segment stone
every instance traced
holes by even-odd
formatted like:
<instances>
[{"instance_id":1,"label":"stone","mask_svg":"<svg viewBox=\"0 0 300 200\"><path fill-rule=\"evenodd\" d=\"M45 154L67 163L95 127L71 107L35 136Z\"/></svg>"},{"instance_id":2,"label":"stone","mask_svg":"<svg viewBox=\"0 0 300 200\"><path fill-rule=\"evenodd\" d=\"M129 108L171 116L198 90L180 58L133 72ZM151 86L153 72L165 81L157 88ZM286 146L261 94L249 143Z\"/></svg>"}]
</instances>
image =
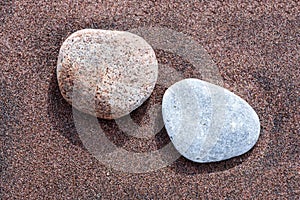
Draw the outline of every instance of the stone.
<instances>
[{"instance_id":1,"label":"stone","mask_svg":"<svg viewBox=\"0 0 300 200\"><path fill-rule=\"evenodd\" d=\"M128 114L141 105L151 94L154 88L157 79L158 71L158 63L153 49L145 40L138 36L129 32L93 29L84 29L71 34L63 43L60 49L57 66L57 77L60 90L63 97L78 110L100 118L109 119L114 119L119 118Z\"/></svg>"},{"instance_id":2,"label":"stone","mask_svg":"<svg viewBox=\"0 0 300 200\"><path fill-rule=\"evenodd\" d=\"M192 161L202 163L221 161L244 154L252 148L258 140L260 132L260 124L258 116L251 106L241 98L228 90L219 86L197 79L190 78L179 81L167 89L163 97L162 108L163 121L168 134L173 144L180 154Z\"/></svg>"}]
</instances>

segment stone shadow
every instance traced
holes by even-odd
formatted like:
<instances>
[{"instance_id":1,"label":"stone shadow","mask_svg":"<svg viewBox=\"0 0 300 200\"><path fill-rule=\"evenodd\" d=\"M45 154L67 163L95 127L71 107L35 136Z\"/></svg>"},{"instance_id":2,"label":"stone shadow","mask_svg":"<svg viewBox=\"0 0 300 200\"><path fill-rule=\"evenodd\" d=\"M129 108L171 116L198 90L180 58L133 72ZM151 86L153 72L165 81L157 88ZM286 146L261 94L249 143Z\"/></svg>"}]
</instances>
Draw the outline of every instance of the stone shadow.
<instances>
[{"instance_id":1,"label":"stone shadow","mask_svg":"<svg viewBox=\"0 0 300 200\"><path fill-rule=\"evenodd\" d=\"M242 164L251 155L252 149L251 150L244 154L240 156L236 157L226 160L217 162L207 163L199 163L193 162L187 159L182 156L171 165L170 168L174 171L179 174L188 175L207 174L212 173L221 172L232 169L233 168L237 166Z\"/></svg>"},{"instance_id":2,"label":"stone shadow","mask_svg":"<svg viewBox=\"0 0 300 200\"><path fill-rule=\"evenodd\" d=\"M73 118L72 106L67 103L61 94L59 88L56 76L56 63L60 47L64 40L72 33L78 30L86 28L101 29L116 29L115 22L107 19L103 19L99 21L95 21L91 20L88 22L80 21L79 19L75 19L70 18L66 24L60 26L54 27L49 27L45 29L43 38L44 46L48 47L44 51L40 51L39 55L41 62L40 64L41 70L45 70L44 68L45 62L48 66L47 73L51 73L51 77L49 81L48 96L48 116L50 119L53 128L58 131L73 144L85 149L76 130ZM101 127L107 134L111 138L117 138L112 133L116 134L116 130L117 126L113 120L106 120L98 119L99 123ZM123 138L124 139L114 141L117 146L122 146L122 142L117 142L127 140ZM35 41L38 45L41 41Z\"/></svg>"}]
</instances>

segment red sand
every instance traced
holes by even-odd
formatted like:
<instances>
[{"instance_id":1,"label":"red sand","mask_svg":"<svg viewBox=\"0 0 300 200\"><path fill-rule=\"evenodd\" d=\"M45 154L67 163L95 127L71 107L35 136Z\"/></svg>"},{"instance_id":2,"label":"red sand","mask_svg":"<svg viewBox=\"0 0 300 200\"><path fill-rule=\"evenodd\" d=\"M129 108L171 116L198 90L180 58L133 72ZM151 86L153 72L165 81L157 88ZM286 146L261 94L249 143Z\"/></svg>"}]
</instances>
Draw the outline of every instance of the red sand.
<instances>
[{"instance_id":1,"label":"red sand","mask_svg":"<svg viewBox=\"0 0 300 200\"><path fill-rule=\"evenodd\" d=\"M299 66L300 20L300 3L293 0L288 3L225 3L183 3L183 1L165 1L161 3L133 1L112 1L104 3L73 3L69 0L64 3L54 3L39 1L17 1L1 0L0 5L0 64L1 68L0 83L0 169L1 176L0 189L1 199L167 199L298 199L300 195L299 130L299 106L300 70ZM198 164L190 162L182 157L168 167L153 172L141 174L133 174L116 171L103 165L90 155L79 140L72 118L72 110L60 94L56 80L55 69L59 48L68 35L77 30L85 28L96 28L118 30L127 30L141 26L156 26L165 27L190 35L206 49L217 65L224 80L225 87L244 98L257 112L261 120L262 132L258 142L254 149L242 156L218 163L206 164ZM128 150L140 152L158 149L169 141L164 129L158 135L155 140L146 141L122 135L112 121L100 121L107 131L109 138L116 144ZM172 67L185 71L186 77L194 76L191 66L179 57L156 49L158 60ZM165 88L157 87L150 99L144 106L132 114L137 121L142 118L147 105L160 100ZM146 123L147 117L139 122Z\"/></svg>"}]
</instances>

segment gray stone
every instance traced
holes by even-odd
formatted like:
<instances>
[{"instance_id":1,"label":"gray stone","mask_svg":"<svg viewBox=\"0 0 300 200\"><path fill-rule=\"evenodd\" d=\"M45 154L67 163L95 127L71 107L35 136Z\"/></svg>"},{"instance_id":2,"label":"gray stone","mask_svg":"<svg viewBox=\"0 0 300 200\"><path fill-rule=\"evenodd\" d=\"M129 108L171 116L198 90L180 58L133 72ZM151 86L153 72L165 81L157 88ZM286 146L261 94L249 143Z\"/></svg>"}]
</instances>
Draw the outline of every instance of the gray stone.
<instances>
[{"instance_id":1,"label":"gray stone","mask_svg":"<svg viewBox=\"0 0 300 200\"><path fill-rule=\"evenodd\" d=\"M157 79L158 71L158 65L154 51L150 45L145 40L138 36L129 32L117 31L88 29L84 29L71 34L64 42L61 47L58 58L57 69L57 76L59 87L63 97L73 106L81 111L101 118L112 119L116 119L128 114L139 106L149 97L153 90Z\"/></svg>"},{"instance_id":2,"label":"gray stone","mask_svg":"<svg viewBox=\"0 0 300 200\"><path fill-rule=\"evenodd\" d=\"M163 97L162 108L163 118L167 132L176 149L186 158L196 162L202 163L219 161L231 158L243 154L251 149L257 141L260 133L260 124L259 119L256 113L250 105L240 97L225 89L216 85L196 79L186 79L176 83L167 89Z\"/></svg>"}]
</instances>

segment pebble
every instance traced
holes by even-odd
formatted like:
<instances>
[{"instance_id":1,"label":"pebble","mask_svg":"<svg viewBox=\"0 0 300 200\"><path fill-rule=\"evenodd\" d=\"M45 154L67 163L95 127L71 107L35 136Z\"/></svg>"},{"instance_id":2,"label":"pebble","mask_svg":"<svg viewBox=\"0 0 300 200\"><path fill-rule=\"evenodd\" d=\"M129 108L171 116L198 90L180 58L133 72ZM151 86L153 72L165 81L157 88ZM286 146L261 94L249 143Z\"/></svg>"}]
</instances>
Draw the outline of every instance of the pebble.
<instances>
[{"instance_id":1,"label":"pebble","mask_svg":"<svg viewBox=\"0 0 300 200\"><path fill-rule=\"evenodd\" d=\"M57 66L57 77L60 90L63 97L73 106L82 112L106 119L114 119L119 118L128 114L141 105L151 94L154 88L157 79L158 71L158 65L154 51L150 45L145 40L138 36L129 32L94 29L84 29L71 34L63 43L60 49Z\"/></svg>"},{"instance_id":2,"label":"pebble","mask_svg":"<svg viewBox=\"0 0 300 200\"><path fill-rule=\"evenodd\" d=\"M196 79L191 78L179 81L167 89L163 97L162 108L163 118L167 132L173 144L180 154L192 161L202 163L221 161L244 154L252 148L258 140L260 132L260 124L258 116L251 106L241 98L226 89L210 83Z\"/></svg>"}]
</instances>

